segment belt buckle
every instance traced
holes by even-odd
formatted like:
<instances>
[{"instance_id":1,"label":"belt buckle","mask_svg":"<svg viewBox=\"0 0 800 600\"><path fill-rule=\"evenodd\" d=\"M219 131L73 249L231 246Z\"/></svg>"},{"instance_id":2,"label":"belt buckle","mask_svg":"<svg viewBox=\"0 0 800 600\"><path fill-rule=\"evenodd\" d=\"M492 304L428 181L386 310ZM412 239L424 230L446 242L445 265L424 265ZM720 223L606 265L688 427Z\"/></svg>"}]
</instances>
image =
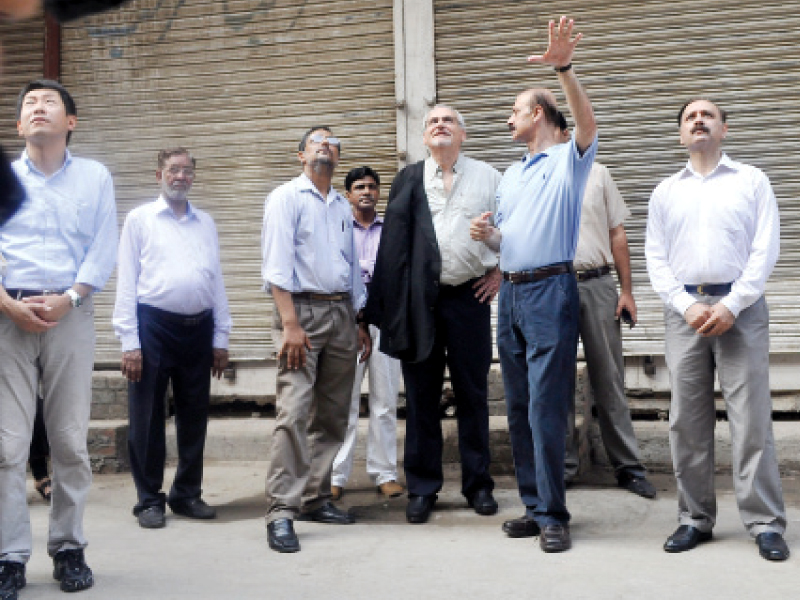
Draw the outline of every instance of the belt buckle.
<instances>
[{"instance_id":1,"label":"belt buckle","mask_svg":"<svg viewBox=\"0 0 800 600\"><path fill-rule=\"evenodd\" d=\"M697 293L701 295L706 295L704 289L704 284L701 284L697 286Z\"/></svg>"}]
</instances>

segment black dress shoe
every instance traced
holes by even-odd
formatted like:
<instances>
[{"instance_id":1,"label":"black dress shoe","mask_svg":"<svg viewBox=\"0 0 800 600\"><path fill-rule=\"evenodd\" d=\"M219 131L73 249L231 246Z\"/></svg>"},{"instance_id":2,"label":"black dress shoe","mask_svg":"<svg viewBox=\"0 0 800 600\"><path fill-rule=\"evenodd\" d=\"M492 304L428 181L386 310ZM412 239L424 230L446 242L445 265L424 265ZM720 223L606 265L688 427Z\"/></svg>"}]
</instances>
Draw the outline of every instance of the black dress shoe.
<instances>
[{"instance_id":1,"label":"black dress shoe","mask_svg":"<svg viewBox=\"0 0 800 600\"><path fill-rule=\"evenodd\" d=\"M92 571L85 562L84 553L83 549L70 549L57 552L53 558L54 568L53 577L60 582L60 587L63 592L75 592L84 590L92 587L94 583Z\"/></svg>"},{"instance_id":2,"label":"black dress shoe","mask_svg":"<svg viewBox=\"0 0 800 600\"><path fill-rule=\"evenodd\" d=\"M26 568L24 563L8 561L0 561L0 599L5 600L17 600L17 590L24 588L26 585L25 570Z\"/></svg>"},{"instance_id":3,"label":"black dress shoe","mask_svg":"<svg viewBox=\"0 0 800 600\"><path fill-rule=\"evenodd\" d=\"M764 558L771 561L783 561L788 559L790 555L790 551L781 534L776 532L763 532L756 537L756 544L758 545L760 555Z\"/></svg>"},{"instance_id":4,"label":"black dress shoe","mask_svg":"<svg viewBox=\"0 0 800 600\"><path fill-rule=\"evenodd\" d=\"M320 507L312 511L302 513L297 520L308 521L331 524L351 524L356 521L351 514L338 508L331 501L325 501Z\"/></svg>"},{"instance_id":5,"label":"black dress shoe","mask_svg":"<svg viewBox=\"0 0 800 600\"><path fill-rule=\"evenodd\" d=\"M712 531L704 532L690 525L680 525L677 529L668 539L664 545L664 551L671 553L675 553L687 551L695 548L698 544L712 539Z\"/></svg>"},{"instance_id":6,"label":"black dress shoe","mask_svg":"<svg viewBox=\"0 0 800 600\"><path fill-rule=\"evenodd\" d=\"M494 498L491 491L487 489L481 489L476 492L468 501L469 506L472 507L477 514L485 516L497 514L498 508L498 504Z\"/></svg>"},{"instance_id":7,"label":"black dress shoe","mask_svg":"<svg viewBox=\"0 0 800 600\"><path fill-rule=\"evenodd\" d=\"M571 538L568 524L549 524L542 527L540 533L540 548L545 552L549 553L562 552L571 548Z\"/></svg>"},{"instance_id":8,"label":"black dress shoe","mask_svg":"<svg viewBox=\"0 0 800 600\"><path fill-rule=\"evenodd\" d=\"M638 476L626 471L622 471L618 476L618 486L638 495L645 498L652 499L656 497L657 493L656 487L644 477Z\"/></svg>"},{"instance_id":9,"label":"black dress shoe","mask_svg":"<svg viewBox=\"0 0 800 600\"><path fill-rule=\"evenodd\" d=\"M216 510L208 505L200 498L193 498L193 499L177 501L169 501L168 503L173 513L194 519L199 519L206 520L216 518Z\"/></svg>"},{"instance_id":10,"label":"black dress shoe","mask_svg":"<svg viewBox=\"0 0 800 600\"><path fill-rule=\"evenodd\" d=\"M506 533L508 537L513 538L535 537L541 532L538 524L533 518L523 515L522 517L515 519L505 521L502 526L502 531Z\"/></svg>"},{"instance_id":11,"label":"black dress shoe","mask_svg":"<svg viewBox=\"0 0 800 600\"><path fill-rule=\"evenodd\" d=\"M435 494L426 496L411 496L406 510L406 515L408 523L418 524L425 523L429 518L431 512L436 502L437 497Z\"/></svg>"},{"instance_id":12,"label":"black dress shoe","mask_svg":"<svg viewBox=\"0 0 800 600\"><path fill-rule=\"evenodd\" d=\"M161 506L150 506L140 511L137 515L138 522L141 528L153 529L162 528L166 526L165 511Z\"/></svg>"},{"instance_id":13,"label":"black dress shoe","mask_svg":"<svg viewBox=\"0 0 800 600\"><path fill-rule=\"evenodd\" d=\"M300 546L299 541L294 531L292 520L287 518L281 518L267 524L268 540L269 547L275 551L283 553L292 553L300 551Z\"/></svg>"}]
</instances>

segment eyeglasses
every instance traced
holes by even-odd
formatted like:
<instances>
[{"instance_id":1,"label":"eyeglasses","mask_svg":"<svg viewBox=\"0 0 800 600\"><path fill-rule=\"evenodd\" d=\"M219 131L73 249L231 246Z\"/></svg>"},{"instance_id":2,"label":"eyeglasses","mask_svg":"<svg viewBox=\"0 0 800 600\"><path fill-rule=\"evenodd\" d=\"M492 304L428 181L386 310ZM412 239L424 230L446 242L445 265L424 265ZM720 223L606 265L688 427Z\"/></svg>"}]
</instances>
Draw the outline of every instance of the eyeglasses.
<instances>
[{"instance_id":1,"label":"eyeglasses","mask_svg":"<svg viewBox=\"0 0 800 600\"><path fill-rule=\"evenodd\" d=\"M183 167L173 166L165 170L170 174L174 176L182 173L185 177L193 177L195 173L195 169L192 167Z\"/></svg>"},{"instance_id":2,"label":"eyeglasses","mask_svg":"<svg viewBox=\"0 0 800 600\"><path fill-rule=\"evenodd\" d=\"M334 137L330 137L325 135L321 133L314 133L307 139L311 142L319 144L325 142L332 146L339 148L341 144L341 142L338 138Z\"/></svg>"}]
</instances>

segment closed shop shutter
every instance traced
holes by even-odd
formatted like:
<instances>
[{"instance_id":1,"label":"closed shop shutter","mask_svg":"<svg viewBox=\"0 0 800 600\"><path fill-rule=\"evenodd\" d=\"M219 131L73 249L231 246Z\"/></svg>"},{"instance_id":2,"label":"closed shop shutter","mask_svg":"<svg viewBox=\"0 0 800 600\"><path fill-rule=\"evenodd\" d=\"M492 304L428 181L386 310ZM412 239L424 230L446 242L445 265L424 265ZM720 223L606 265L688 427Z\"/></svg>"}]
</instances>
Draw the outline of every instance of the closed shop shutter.
<instances>
[{"instance_id":1,"label":"closed shop shutter","mask_svg":"<svg viewBox=\"0 0 800 600\"><path fill-rule=\"evenodd\" d=\"M0 43L2 47L2 54L0 72L0 115L3 125L0 129L0 143L11 160L17 159L24 148L24 140L17 135L15 111L18 94L24 85L32 80L41 78L43 73L44 39L45 27L42 19L0 25Z\"/></svg>"},{"instance_id":2,"label":"closed shop shutter","mask_svg":"<svg viewBox=\"0 0 800 600\"><path fill-rule=\"evenodd\" d=\"M337 0L329 1L251 0L168 2L134 1L123 9L65 26L62 47L62 80L75 94L81 120L73 141L75 153L98 159L109 167L115 178L120 224L129 210L157 196L155 176L157 150L165 146L188 146L198 161L198 174L190 198L215 218L219 231L224 276L234 318L231 352L234 360L271 358L271 302L260 288L260 237L264 199L270 190L301 173L296 146L309 125L328 124L343 141L343 154L333 185L342 191L346 170L365 164L373 166L389 183L396 168L394 91L393 17L391 0ZM97 299L98 363L118 361L119 347L111 326L115 284L113 279Z\"/></svg>"},{"instance_id":3,"label":"closed shop shutter","mask_svg":"<svg viewBox=\"0 0 800 600\"><path fill-rule=\"evenodd\" d=\"M728 111L730 130L725 148L731 158L760 167L770 177L780 206L782 226L781 258L766 288L771 311L772 352L797 352L800 347L800 302L796 301L800 274L800 173L800 58L795 47L795 34L800 28L800 1L777 4L738 1L708 5L681 1L604 2L500 1L457 4L435 0L435 46L438 101L455 105L467 118L469 140L464 151L503 170L522 155L525 149L511 144L505 124L516 95L525 88L540 86L558 91L557 79L551 68L527 64L526 56L543 52L547 45L547 22L564 14L574 18L583 35L574 62L581 81L592 100L599 125L599 160L608 166L633 214L626 224L632 257L635 295L639 308L640 325L624 334L624 350L627 355L663 354L663 316L661 300L652 292L645 267L644 244L648 200L655 185L684 166L688 156L678 143L676 114L685 99L706 94ZM564 107L563 93L558 92L559 104Z\"/></svg>"}]
</instances>

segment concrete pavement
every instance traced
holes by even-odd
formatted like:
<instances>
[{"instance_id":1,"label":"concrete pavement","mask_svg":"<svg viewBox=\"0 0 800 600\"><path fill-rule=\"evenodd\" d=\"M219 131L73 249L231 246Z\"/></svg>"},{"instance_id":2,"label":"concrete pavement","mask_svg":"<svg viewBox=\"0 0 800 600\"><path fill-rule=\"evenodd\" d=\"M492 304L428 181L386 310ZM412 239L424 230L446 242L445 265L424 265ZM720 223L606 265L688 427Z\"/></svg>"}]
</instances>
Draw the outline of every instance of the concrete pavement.
<instances>
[{"instance_id":1,"label":"concrete pavement","mask_svg":"<svg viewBox=\"0 0 800 600\"><path fill-rule=\"evenodd\" d=\"M769 563L758 556L756 546L743 529L735 507L729 474L718 476L720 514L713 540L685 554L667 555L660 547L676 526L676 503L673 477L664 473L652 476L660 495L652 502L615 487L612 473L595 466L580 485L568 492L574 548L563 554L546 555L539 550L537 539L509 539L499 530L503 520L523 514L512 476L498 477L499 515L481 518L468 509L458 490L458 467L447 466L447 482L429 524L411 526L404 521L405 498L384 500L376 494L364 475L363 461L355 465L354 480L340 503L355 512L358 523L348 526L296 523L303 551L285 556L268 549L264 523L264 478L267 462L211 462L206 467L205 499L220 510L217 521L196 522L169 514L165 530L141 530L131 512L136 495L128 473L97 475L84 522L90 542L86 559L95 572L96 587L76 596L82 600L201 599L407 599L527 598L546 599L729 599L795 598L800 587L800 476L788 475L783 480L790 520L787 541L795 554L785 563ZM29 497L36 548L27 569L28 587L20 591L20 599L63 599L44 548L48 509L30 485ZM175 469L168 469L168 483Z\"/></svg>"}]
</instances>

